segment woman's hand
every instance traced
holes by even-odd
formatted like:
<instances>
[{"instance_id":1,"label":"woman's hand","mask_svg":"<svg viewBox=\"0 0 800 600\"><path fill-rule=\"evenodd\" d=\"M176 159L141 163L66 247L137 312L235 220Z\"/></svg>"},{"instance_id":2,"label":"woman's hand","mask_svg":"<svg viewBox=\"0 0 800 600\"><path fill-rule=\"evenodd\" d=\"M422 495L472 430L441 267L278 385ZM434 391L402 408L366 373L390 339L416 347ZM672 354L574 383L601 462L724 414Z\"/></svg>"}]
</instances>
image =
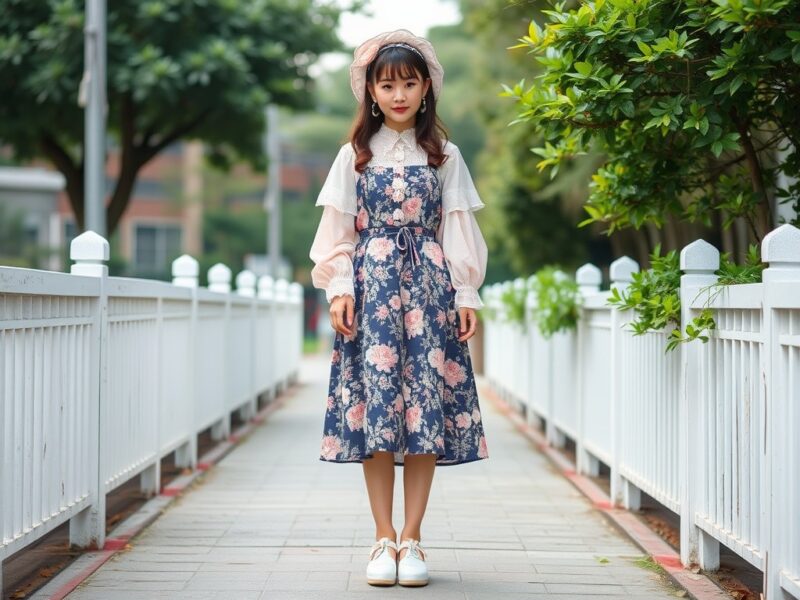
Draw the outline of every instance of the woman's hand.
<instances>
[{"instance_id":1,"label":"woman's hand","mask_svg":"<svg viewBox=\"0 0 800 600\"><path fill-rule=\"evenodd\" d=\"M331 324L334 330L348 337L352 337L355 328L354 319L354 300L352 296L347 294L334 297L331 302L329 311L330 315Z\"/></svg>"},{"instance_id":2,"label":"woman's hand","mask_svg":"<svg viewBox=\"0 0 800 600\"><path fill-rule=\"evenodd\" d=\"M458 341L466 341L475 334L477 321L475 309L467 307L461 307L458 309L460 325Z\"/></svg>"}]
</instances>

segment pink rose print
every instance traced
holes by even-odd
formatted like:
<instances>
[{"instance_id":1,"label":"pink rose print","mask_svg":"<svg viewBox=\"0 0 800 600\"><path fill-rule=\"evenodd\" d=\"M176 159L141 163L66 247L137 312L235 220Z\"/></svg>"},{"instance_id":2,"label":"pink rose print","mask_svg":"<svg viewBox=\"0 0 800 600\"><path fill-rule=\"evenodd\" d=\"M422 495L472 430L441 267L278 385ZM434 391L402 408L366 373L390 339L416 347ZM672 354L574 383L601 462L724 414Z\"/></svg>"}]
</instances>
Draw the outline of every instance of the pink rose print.
<instances>
[{"instance_id":1,"label":"pink rose print","mask_svg":"<svg viewBox=\"0 0 800 600\"><path fill-rule=\"evenodd\" d=\"M347 424L351 431L359 430L363 428L363 423L365 414L366 406L365 402L360 402L347 410L346 415Z\"/></svg>"},{"instance_id":2,"label":"pink rose print","mask_svg":"<svg viewBox=\"0 0 800 600\"><path fill-rule=\"evenodd\" d=\"M429 364L442 376L444 372L444 350L436 348L429 351L427 357Z\"/></svg>"},{"instance_id":3,"label":"pink rose print","mask_svg":"<svg viewBox=\"0 0 800 600\"><path fill-rule=\"evenodd\" d=\"M388 238L376 237L372 239L367 248L367 253L378 260L383 261L392 253L395 247L395 242Z\"/></svg>"},{"instance_id":4,"label":"pink rose print","mask_svg":"<svg viewBox=\"0 0 800 600\"><path fill-rule=\"evenodd\" d=\"M356 221L356 226L358 230L362 230L368 226L369 219L367 211L363 207L359 210Z\"/></svg>"},{"instance_id":5,"label":"pink rose print","mask_svg":"<svg viewBox=\"0 0 800 600\"><path fill-rule=\"evenodd\" d=\"M455 419L456 427L460 429L465 429L469 428L472 424L472 419L470 413L464 412L458 414Z\"/></svg>"},{"instance_id":6,"label":"pink rose print","mask_svg":"<svg viewBox=\"0 0 800 600\"><path fill-rule=\"evenodd\" d=\"M423 243L422 248L423 253L434 262L437 266L442 267L444 256L441 246L437 242L427 241Z\"/></svg>"},{"instance_id":7,"label":"pink rose print","mask_svg":"<svg viewBox=\"0 0 800 600\"><path fill-rule=\"evenodd\" d=\"M322 441L321 452L322 457L327 460L334 460L341 451L341 443L338 437L333 435L328 435L323 437Z\"/></svg>"},{"instance_id":8,"label":"pink rose print","mask_svg":"<svg viewBox=\"0 0 800 600\"><path fill-rule=\"evenodd\" d=\"M401 307L401 299L399 295L396 294L391 297L389 301L389 306L393 309L398 311Z\"/></svg>"},{"instance_id":9,"label":"pink rose print","mask_svg":"<svg viewBox=\"0 0 800 600\"><path fill-rule=\"evenodd\" d=\"M463 367L462 367L454 360L449 359L445 361L444 372L445 383L449 386L453 387L465 381L466 375Z\"/></svg>"},{"instance_id":10,"label":"pink rose print","mask_svg":"<svg viewBox=\"0 0 800 600\"><path fill-rule=\"evenodd\" d=\"M422 410L420 406L416 405L406 409L405 416L406 425L409 432L419 432L421 427L421 418Z\"/></svg>"},{"instance_id":11,"label":"pink rose print","mask_svg":"<svg viewBox=\"0 0 800 600\"><path fill-rule=\"evenodd\" d=\"M416 308L407 312L404 317L405 329L408 337L412 338L422 334L423 333L424 317L423 310Z\"/></svg>"},{"instance_id":12,"label":"pink rose print","mask_svg":"<svg viewBox=\"0 0 800 600\"><path fill-rule=\"evenodd\" d=\"M472 419L475 424L477 424L482 421L481 420L481 416L480 412L476 407L472 412Z\"/></svg>"},{"instance_id":13,"label":"pink rose print","mask_svg":"<svg viewBox=\"0 0 800 600\"><path fill-rule=\"evenodd\" d=\"M403 409L404 403L404 399L402 394L397 394L395 398L394 405L394 409L397 413L401 413Z\"/></svg>"},{"instance_id":14,"label":"pink rose print","mask_svg":"<svg viewBox=\"0 0 800 600\"><path fill-rule=\"evenodd\" d=\"M402 209L407 219L414 219L418 217L421 206L421 201L419 197L415 197L403 202Z\"/></svg>"},{"instance_id":15,"label":"pink rose print","mask_svg":"<svg viewBox=\"0 0 800 600\"><path fill-rule=\"evenodd\" d=\"M388 345L382 344L377 344L369 347L366 352L366 357L369 362L375 365L377 370L385 372L390 372L397 362L398 356L394 348Z\"/></svg>"},{"instance_id":16,"label":"pink rose print","mask_svg":"<svg viewBox=\"0 0 800 600\"><path fill-rule=\"evenodd\" d=\"M479 458L488 458L488 451L485 436L481 436L479 441L478 454Z\"/></svg>"},{"instance_id":17,"label":"pink rose print","mask_svg":"<svg viewBox=\"0 0 800 600\"><path fill-rule=\"evenodd\" d=\"M437 311L436 321L438 326L440 327L444 327L446 320L446 315L444 311L440 310Z\"/></svg>"},{"instance_id":18,"label":"pink rose print","mask_svg":"<svg viewBox=\"0 0 800 600\"><path fill-rule=\"evenodd\" d=\"M383 320L387 318L389 314L389 310L386 304L381 304L375 311L375 316L380 319Z\"/></svg>"}]
</instances>

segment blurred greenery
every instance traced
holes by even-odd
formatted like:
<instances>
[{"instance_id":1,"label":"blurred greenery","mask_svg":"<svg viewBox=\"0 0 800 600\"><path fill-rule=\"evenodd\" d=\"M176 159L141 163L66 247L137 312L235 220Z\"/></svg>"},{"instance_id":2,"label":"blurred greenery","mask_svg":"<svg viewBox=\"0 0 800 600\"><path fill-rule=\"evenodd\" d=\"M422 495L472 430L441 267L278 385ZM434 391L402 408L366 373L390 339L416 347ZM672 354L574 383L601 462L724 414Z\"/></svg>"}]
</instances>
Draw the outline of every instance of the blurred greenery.
<instances>
[{"instance_id":1,"label":"blurred greenery","mask_svg":"<svg viewBox=\"0 0 800 600\"><path fill-rule=\"evenodd\" d=\"M265 106L269 101L286 106L311 107L313 85L307 69L320 53L342 48L335 33L342 8L309 0L129 0L108 3L107 62L108 127L121 151L120 170L107 211L108 232L113 232L126 208L138 173L152 158L176 140L191 138L205 141L211 162L224 168L241 159L263 167L262 139ZM77 0L0 0L0 144L12 147L15 159L48 158L67 178L67 190L79 229L83 229L83 110L77 102L84 63L84 2ZM358 8L359 0L352 1L351 6Z\"/></svg>"},{"instance_id":2,"label":"blurred greenery","mask_svg":"<svg viewBox=\"0 0 800 600\"><path fill-rule=\"evenodd\" d=\"M510 2L506 0L460 0L466 39L474 40L473 60L463 82L471 90L481 90L471 94L471 111L477 114L484 132L485 141L478 156L477 184L487 204L484 230L491 255L487 283L529 274L547 265L556 264L568 272L590 259L600 262L607 253L602 244L591 244L596 231L577 229L589 174L586 165L595 160L591 155L564 171L557 187L532 167L530 150L533 128L524 124L509 126L516 116L516 108L500 95L502 82L517 80L530 70L529 61L519 53L509 52L508 33L526 30L532 14L539 14L533 2Z\"/></svg>"}]
</instances>

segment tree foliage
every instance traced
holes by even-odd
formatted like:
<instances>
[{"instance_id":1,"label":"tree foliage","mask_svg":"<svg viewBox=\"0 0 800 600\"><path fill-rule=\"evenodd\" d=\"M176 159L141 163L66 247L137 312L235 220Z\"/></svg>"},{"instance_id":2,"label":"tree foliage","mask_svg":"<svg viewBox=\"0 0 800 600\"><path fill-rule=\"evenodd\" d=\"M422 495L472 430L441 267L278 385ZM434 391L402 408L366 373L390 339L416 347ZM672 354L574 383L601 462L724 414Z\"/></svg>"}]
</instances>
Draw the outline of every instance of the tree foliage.
<instances>
[{"instance_id":1,"label":"tree foliage","mask_svg":"<svg viewBox=\"0 0 800 600\"><path fill-rule=\"evenodd\" d=\"M799 172L800 113L796 108L800 99L800 3L787 0L598 0L573 4L557 2L544 12L549 20L543 27L534 21L516 48L528 48L543 67L531 85L506 86L505 95L517 99L520 121L531 121L544 140L534 151L540 156L538 167L555 175L566 161L591 149L601 150L607 158L592 177L584 224L603 223L607 232L650 224L661 226L670 213L683 220L711 225L714 212L718 210L726 227L739 217L748 224L752 239L758 240L772 227L771 208L776 200L792 203L796 215L800 206L800 185L793 183L781 190L777 184L781 174L790 182Z\"/></svg>"},{"instance_id":2,"label":"tree foliage","mask_svg":"<svg viewBox=\"0 0 800 600\"><path fill-rule=\"evenodd\" d=\"M521 53L509 53L507 39L526 26L535 7L533 2L510 2L506 0L460 0L464 25L475 49L471 67L459 100L480 116L485 130L485 143L477 161L480 168L475 170L476 182L488 202L480 225L486 236L492 258L487 273L487 282L498 281L533 272L549 264L557 263L566 270L574 269L589 258L589 240L592 234L589 230L575 231L580 220L583 177L575 178L578 169L569 168L563 171L559 189L546 190L550 183L546 177L532 168L530 146L537 135L531 125L525 124L512 128L506 126L515 117L515 107L497 95L501 90L500 81L515 80L528 71L529 63ZM475 89L487 91L475 95Z\"/></svg>"},{"instance_id":3,"label":"tree foliage","mask_svg":"<svg viewBox=\"0 0 800 600\"><path fill-rule=\"evenodd\" d=\"M306 68L320 53L342 48L334 32L342 9L310 0L125 0L107 3L107 72L108 126L120 149L120 168L107 209L108 230L113 232L127 206L138 172L156 155L177 140L191 138L204 140L216 165L226 166L238 158L262 165L261 137L264 129L263 110L267 103L311 107L311 81ZM46 157L66 176L68 194L78 223L82 228L84 216L83 147L83 111L76 101L83 72L84 2L77 0L0 0L0 143L11 146L17 160Z\"/></svg>"}]
</instances>

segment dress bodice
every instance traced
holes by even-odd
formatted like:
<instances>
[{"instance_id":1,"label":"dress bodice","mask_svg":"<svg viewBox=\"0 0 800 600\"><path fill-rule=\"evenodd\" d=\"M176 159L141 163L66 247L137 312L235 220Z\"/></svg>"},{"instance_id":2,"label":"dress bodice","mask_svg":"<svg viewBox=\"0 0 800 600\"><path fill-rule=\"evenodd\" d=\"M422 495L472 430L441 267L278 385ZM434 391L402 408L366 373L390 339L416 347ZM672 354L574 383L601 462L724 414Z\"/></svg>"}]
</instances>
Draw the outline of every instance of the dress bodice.
<instances>
[{"instance_id":1,"label":"dress bodice","mask_svg":"<svg viewBox=\"0 0 800 600\"><path fill-rule=\"evenodd\" d=\"M441 188L436 168L428 165L393 166L368 166L360 176L356 185L357 207L356 230L385 226L410 226L423 227L434 231L438 229L442 217Z\"/></svg>"}]
</instances>

